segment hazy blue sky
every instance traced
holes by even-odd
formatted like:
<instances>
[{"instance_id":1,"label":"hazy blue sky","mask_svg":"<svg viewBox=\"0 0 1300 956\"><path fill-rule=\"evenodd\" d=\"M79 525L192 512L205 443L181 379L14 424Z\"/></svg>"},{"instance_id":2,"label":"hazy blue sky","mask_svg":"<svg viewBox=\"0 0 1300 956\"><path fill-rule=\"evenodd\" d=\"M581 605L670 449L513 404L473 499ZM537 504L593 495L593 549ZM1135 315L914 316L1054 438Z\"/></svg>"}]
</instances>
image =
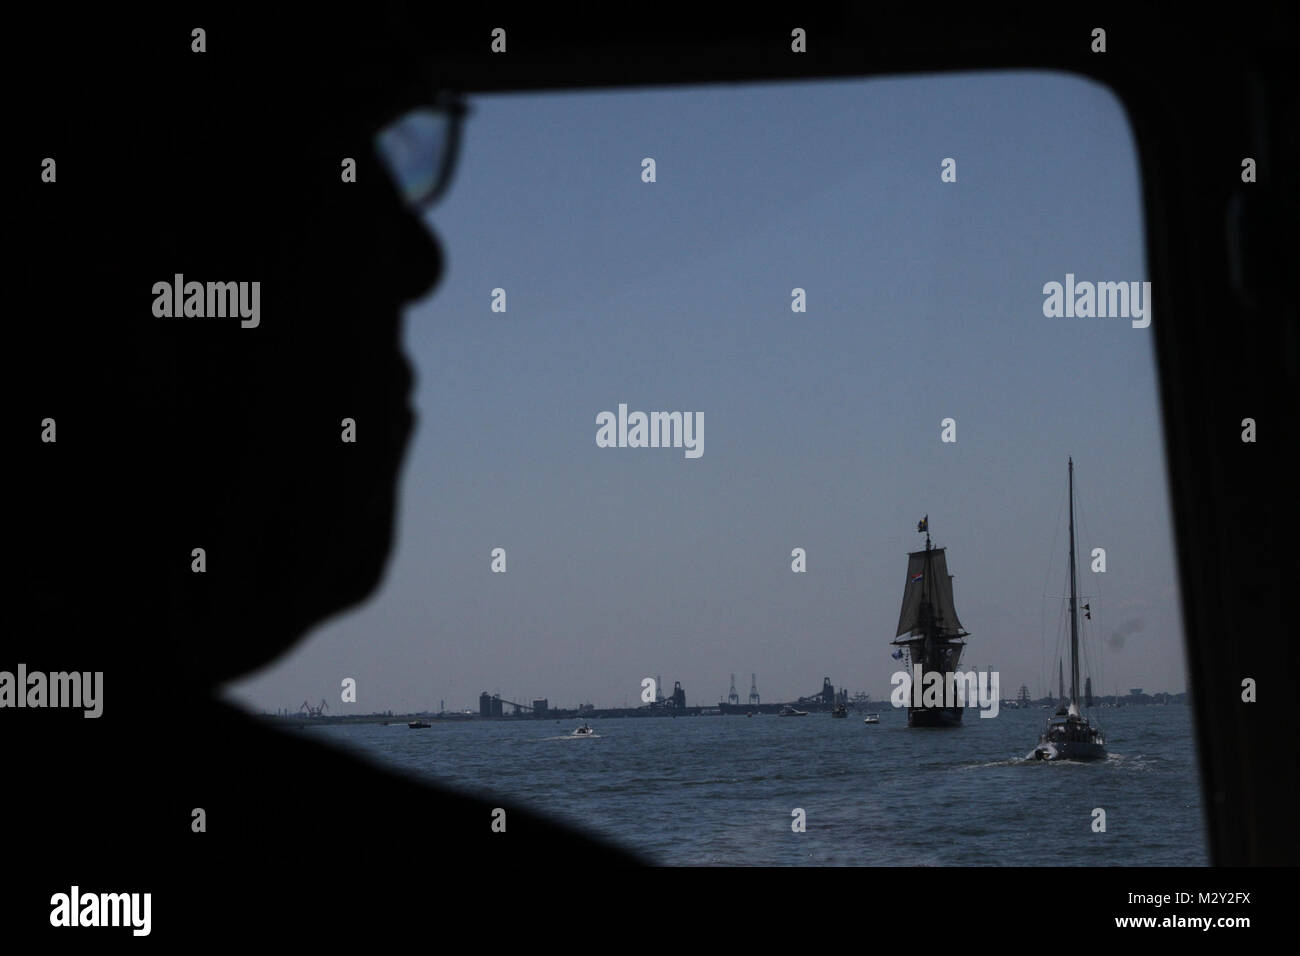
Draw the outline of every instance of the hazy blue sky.
<instances>
[{"instance_id":1,"label":"hazy blue sky","mask_svg":"<svg viewBox=\"0 0 1300 956\"><path fill-rule=\"evenodd\" d=\"M332 713L476 708L480 690L561 706L637 704L643 676L683 681L689 705L718 701L733 671L743 700L752 671L767 702L815 692L823 679L885 698L908 551L924 545L915 522L928 512L936 545L947 546L957 609L970 635L965 663L1001 671L1003 697L1027 682L1036 697L1054 685L1066 562L1064 512L1067 455L1075 456L1081 554L1105 547L1108 573L1079 572L1095 616L1086 635L1096 689L1184 690L1184 663L1151 334L1122 318L1044 318L1044 282L1147 280L1135 147L1120 104L1104 87L1063 74L1020 73L624 92L476 97L451 193L429 216L448 253L448 274L432 295L409 310L406 341L418 371L418 428L402 480L399 541L382 588L366 605L325 624L269 669L229 687L236 700L267 711L327 698ZM597 448L595 415L623 402L630 410L704 412L704 456L691 460L679 449ZM340 704L341 678L357 678L358 704ZM807 549L808 573L791 573L791 548ZM490 573L492 548L507 549L507 574ZM506 288L508 312L489 311L492 288ZM940 442L942 418L957 419L957 443ZM957 159L957 183L939 181L944 157ZM641 159L656 159L657 183L641 182ZM806 289L808 312L791 312L792 288Z\"/></svg>"}]
</instances>

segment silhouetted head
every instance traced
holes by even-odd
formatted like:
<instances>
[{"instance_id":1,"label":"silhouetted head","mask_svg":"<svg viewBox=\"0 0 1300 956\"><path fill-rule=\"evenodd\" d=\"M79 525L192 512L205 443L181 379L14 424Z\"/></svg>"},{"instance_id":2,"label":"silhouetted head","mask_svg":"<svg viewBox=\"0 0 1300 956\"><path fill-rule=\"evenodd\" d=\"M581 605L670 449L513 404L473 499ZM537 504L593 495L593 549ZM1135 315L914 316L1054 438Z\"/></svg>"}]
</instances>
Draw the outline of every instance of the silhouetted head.
<instances>
[{"instance_id":1,"label":"silhouetted head","mask_svg":"<svg viewBox=\"0 0 1300 956\"><path fill-rule=\"evenodd\" d=\"M437 244L377 160L374 135L383 125L438 93L419 61L403 58L391 33L350 16L334 33L327 23L277 36L214 21L121 24L73 42L65 30L39 52L48 65L26 101L22 137L27 296L19 321L26 381L12 427L32 484L19 504L27 533L22 556L32 573L43 660L25 654L30 668L105 670L110 695L115 680L178 688L212 685L277 657L312 625L371 594L381 578L392 544L397 477L412 429L411 370L401 350L403 306L435 286L443 261ZM215 301L240 302L257 316L195 317L175 314L190 282L202 283L204 307L215 304L207 283L244 283L216 290ZM45 156L56 160L56 181L40 181ZM39 440L46 418L55 420L56 442ZM181 298L157 303L180 274ZM194 52L194 27L205 28L205 52ZM355 182L344 182L346 160L355 160Z\"/></svg>"}]
</instances>

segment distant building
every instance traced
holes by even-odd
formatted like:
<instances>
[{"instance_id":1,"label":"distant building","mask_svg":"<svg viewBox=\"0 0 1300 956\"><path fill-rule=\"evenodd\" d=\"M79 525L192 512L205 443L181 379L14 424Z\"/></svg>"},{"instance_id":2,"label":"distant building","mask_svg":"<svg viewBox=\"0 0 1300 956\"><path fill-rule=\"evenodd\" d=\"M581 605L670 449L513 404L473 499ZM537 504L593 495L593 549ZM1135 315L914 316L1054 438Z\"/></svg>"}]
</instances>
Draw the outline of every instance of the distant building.
<instances>
[{"instance_id":1,"label":"distant building","mask_svg":"<svg viewBox=\"0 0 1300 956\"><path fill-rule=\"evenodd\" d=\"M548 699L534 699L532 703L534 716L543 717L548 713Z\"/></svg>"},{"instance_id":2,"label":"distant building","mask_svg":"<svg viewBox=\"0 0 1300 956\"><path fill-rule=\"evenodd\" d=\"M1131 688L1129 692L1131 696L1139 696L1143 694L1143 688Z\"/></svg>"},{"instance_id":3,"label":"distant building","mask_svg":"<svg viewBox=\"0 0 1300 956\"><path fill-rule=\"evenodd\" d=\"M488 717L492 716L491 709L491 696L485 691L481 693L479 700L479 713L480 717Z\"/></svg>"}]
</instances>

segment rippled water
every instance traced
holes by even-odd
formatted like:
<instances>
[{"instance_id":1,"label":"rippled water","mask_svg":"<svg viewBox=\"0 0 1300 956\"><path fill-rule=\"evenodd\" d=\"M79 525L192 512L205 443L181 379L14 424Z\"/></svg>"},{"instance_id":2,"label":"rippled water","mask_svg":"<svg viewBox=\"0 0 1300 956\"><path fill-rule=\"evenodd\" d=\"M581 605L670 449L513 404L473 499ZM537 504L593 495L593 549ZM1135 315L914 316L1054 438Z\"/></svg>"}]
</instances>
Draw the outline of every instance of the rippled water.
<instances>
[{"instance_id":1,"label":"rippled water","mask_svg":"<svg viewBox=\"0 0 1300 956\"><path fill-rule=\"evenodd\" d=\"M1207 865L1208 858L1190 709L1183 706L1145 706L1097 711L1107 735L1108 760L1096 764L1029 761L1046 710L1004 710L994 719L981 719L970 709L960 729L907 729L905 712L884 708L878 726L816 713L800 719L774 716L596 720L594 740L567 738L577 721L475 721L440 723L416 732L403 725L325 725L301 731L448 785L548 813L637 850L667 865ZM806 811L807 832L791 832L794 808ZM1105 809L1106 833L1093 832L1093 808Z\"/></svg>"}]
</instances>

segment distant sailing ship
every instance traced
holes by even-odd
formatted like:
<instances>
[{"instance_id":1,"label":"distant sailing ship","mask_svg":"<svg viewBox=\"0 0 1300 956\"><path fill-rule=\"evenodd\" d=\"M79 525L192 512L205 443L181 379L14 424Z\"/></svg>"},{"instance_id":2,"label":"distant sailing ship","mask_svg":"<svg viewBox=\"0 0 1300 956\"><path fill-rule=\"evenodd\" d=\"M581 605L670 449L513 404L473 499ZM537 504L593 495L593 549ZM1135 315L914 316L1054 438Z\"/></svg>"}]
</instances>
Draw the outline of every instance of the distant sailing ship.
<instances>
[{"instance_id":1,"label":"distant sailing ship","mask_svg":"<svg viewBox=\"0 0 1300 956\"><path fill-rule=\"evenodd\" d=\"M1069 487L1069 567L1070 589L1069 606L1071 633L1071 680L1068 706L1065 698L1063 674L1058 661L1058 680L1060 703L1054 715L1050 716L1032 756L1036 759L1051 760L1061 759L1082 760L1104 759L1106 755L1102 730L1080 712L1079 689L1079 645L1074 524L1073 465L1071 457L1068 463Z\"/></svg>"},{"instance_id":2,"label":"distant sailing ship","mask_svg":"<svg viewBox=\"0 0 1300 956\"><path fill-rule=\"evenodd\" d=\"M901 647L895 656L903 659L906 667L914 673L915 665L920 665L921 673L956 673L965 642L961 639L968 635L958 619L954 608L952 578L947 572L945 549L932 547L927 515L918 523L917 532L926 534L925 550L910 553L904 593L896 637L891 643ZM954 702L952 706L908 706L908 727L948 727L960 725L964 707Z\"/></svg>"}]
</instances>

